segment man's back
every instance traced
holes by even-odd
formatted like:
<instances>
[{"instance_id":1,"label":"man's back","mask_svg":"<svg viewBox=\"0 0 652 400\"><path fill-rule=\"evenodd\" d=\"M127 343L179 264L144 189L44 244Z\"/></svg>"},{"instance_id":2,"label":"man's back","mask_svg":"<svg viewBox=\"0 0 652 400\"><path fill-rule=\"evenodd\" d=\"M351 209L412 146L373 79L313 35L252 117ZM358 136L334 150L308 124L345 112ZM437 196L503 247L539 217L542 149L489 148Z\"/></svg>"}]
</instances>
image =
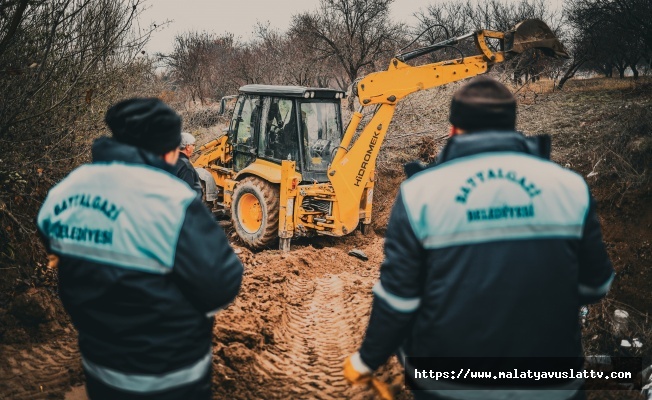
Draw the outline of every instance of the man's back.
<instances>
[{"instance_id":1,"label":"man's back","mask_svg":"<svg viewBox=\"0 0 652 400\"><path fill-rule=\"evenodd\" d=\"M180 301L182 295L173 280L161 277L173 272L176 245L187 207L195 197L193 192L166 172L145 166L122 164L83 165L51 191L49 201L61 208L66 207L57 215L53 215L57 221L57 234L64 240L51 240L51 248L65 258L60 267L60 296L80 332L80 343L86 355L104 350L110 353L114 343L119 342L118 346L134 352L132 361L122 359L119 363L133 363L136 368L142 345L137 342L144 337L165 328L166 319L154 315L165 315L171 320L200 320L198 311L192 316ZM160 368L163 372L181 361L176 357L170 357L172 349L185 345L177 339L160 337L159 343L153 344L151 358L160 358ZM208 334L209 320L197 332L190 329L187 334L194 337ZM197 359L198 354L183 354L190 361ZM162 354L157 347L167 347L170 354ZM152 365L150 361L145 369L149 370Z\"/></svg>"},{"instance_id":2,"label":"man's back","mask_svg":"<svg viewBox=\"0 0 652 400\"><path fill-rule=\"evenodd\" d=\"M39 214L39 225L50 251L59 256L59 290L62 301L79 333L79 342L85 371L103 384L129 392L144 393L176 388L204 379L211 364L212 314L233 300L239 289L242 273L242 265L232 250L223 232L191 189L168 172L172 168L151 154L104 137L95 142L93 149L94 164L81 166L51 190Z\"/></svg>"},{"instance_id":3,"label":"man's back","mask_svg":"<svg viewBox=\"0 0 652 400\"><path fill-rule=\"evenodd\" d=\"M590 202L588 189L581 177L552 163L529 154L509 152L490 152L451 160L436 168L424 171L402 185L401 195L413 235L424 247L425 270L422 308L431 318L418 319L410 339L419 349L430 348L433 356L549 356L560 355L573 356L581 354L577 323L577 309L571 305L580 305L578 289L579 271L578 251ZM514 340L514 336L527 340Z\"/></svg>"}]
</instances>

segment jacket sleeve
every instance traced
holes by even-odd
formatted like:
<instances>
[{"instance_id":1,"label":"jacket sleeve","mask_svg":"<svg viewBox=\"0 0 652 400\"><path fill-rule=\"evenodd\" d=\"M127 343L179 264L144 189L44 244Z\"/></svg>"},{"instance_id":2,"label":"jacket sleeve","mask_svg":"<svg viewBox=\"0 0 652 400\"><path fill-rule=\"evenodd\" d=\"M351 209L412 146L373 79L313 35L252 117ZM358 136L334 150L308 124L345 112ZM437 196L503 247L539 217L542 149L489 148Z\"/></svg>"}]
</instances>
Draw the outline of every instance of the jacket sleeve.
<instances>
[{"instance_id":1,"label":"jacket sleeve","mask_svg":"<svg viewBox=\"0 0 652 400\"><path fill-rule=\"evenodd\" d=\"M185 219L181 229L177 245L173 273L173 278L186 298L199 310L210 316L233 301L240 288L243 272L243 266L231 247L222 229L214 220L213 216L201 202L200 198L195 198L187 209Z\"/></svg>"},{"instance_id":2,"label":"jacket sleeve","mask_svg":"<svg viewBox=\"0 0 652 400\"><path fill-rule=\"evenodd\" d=\"M199 178L195 170L191 167L186 166L184 162L178 170L176 174L179 178L186 182L190 188L194 190L198 195L201 199L202 194L202 190L201 185L199 181Z\"/></svg>"},{"instance_id":3,"label":"jacket sleeve","mask_svg":"<svg viewBox=\"0 0 652 400\"><path fill-rule=\"evenodd\" d=\"M603 241L600 225L596 212L596 204L592 196L590 196L590 204L584 224L584 228L579 250L579 296L581 304L588 304L597 302L607 294L615 275Z\"/></svg>"},{"instance_id":4,"label":"jacket sleeve","mask_svg":"<svg viewBox=\"0 0 652 400\"><path fill-rule=\"evenodd\" d=\"M191 187L197 194L200 199L202 198L203 194L203 192L198 173L194 169L192 170L193 176L193 184Z\"/></svg>"},{"instance_id":5,"label":"jacket sleeve","mask_svg":"<svg viewBox=\"0 0 652 400\"><path fill-rule=\"evenodd\" d=\"M400 192L393 208L387 228L385 243L385 259L381 266L380 280L373 288L374 297L371 314L365 337L360 350L360 356L365 365L374 370L384 364L391 355L395 353L404 340L411 327L413 318L420 305L423 288L424 269L422 266L424 262L425 251L413 230Z\"/></svg>"}]
</instances>

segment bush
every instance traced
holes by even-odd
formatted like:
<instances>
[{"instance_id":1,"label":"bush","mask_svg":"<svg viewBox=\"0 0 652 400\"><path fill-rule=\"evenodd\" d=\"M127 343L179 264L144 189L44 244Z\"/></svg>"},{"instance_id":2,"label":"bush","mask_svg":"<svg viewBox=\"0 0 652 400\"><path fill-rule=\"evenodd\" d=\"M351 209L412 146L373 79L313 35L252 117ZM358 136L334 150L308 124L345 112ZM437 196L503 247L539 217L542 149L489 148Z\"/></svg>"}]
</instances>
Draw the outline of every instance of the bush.
<instances>
[{"instance_id":1,"label":"bush","mask_svg":"<svg viewBox=\"0 0 652 400\"><path fill-rule=\"evenodd\" d=\"M103 117L108 106L118 100L135 95L155 95L164 91L154 75L151 62L139 52L152 31L138 31L133 28L140 12L139 0L58 0L48 1L22 0L0 5L0 84L2 99L0 103L0 230L0 263L26 280L44 255L38 243L34 221L38 208L48 189L78 165L89 160L91 141L105 132ZM8 273L0 277L0 285L14 279L16 274Z\"/></svg>"}]
</instances>

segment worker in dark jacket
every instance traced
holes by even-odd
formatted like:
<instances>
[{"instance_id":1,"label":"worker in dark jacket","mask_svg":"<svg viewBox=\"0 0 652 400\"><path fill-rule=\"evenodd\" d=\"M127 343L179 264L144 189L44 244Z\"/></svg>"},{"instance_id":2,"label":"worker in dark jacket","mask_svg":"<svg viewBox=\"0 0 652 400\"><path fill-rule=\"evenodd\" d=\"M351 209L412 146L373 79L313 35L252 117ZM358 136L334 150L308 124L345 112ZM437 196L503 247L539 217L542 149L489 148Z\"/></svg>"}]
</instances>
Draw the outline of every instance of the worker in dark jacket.
<instances>
[{"instance_id":1,"label":"worker in dark jacket","mask_svg":"<svg viewBox=\"0 0 652 400\"><path fill-rule=\"evenodd\" d=\"M198 174L191 163L189 158L191 157L195 149L196 138L188 132L182 132L181 137L180 152L178 160L175 166L175 175L186 182L197 194L201 198L203 193L200 180Z\"/></svg>"},{"instance_id":2,"label":"worker in dark jacket","mask_svg":"<svg viewBox=\"0 0 652 400\"><path fill-rule=\"evenodd\" d=\"M581 305L595 302L606 295L614 275L602 238L595 203L582 177L548 160L549 141L538 137L527 137L515 131L516 101L507 88L490 78L482 77L473 80L455 93L451 106L452 136L440 155L438 164L414 175L402 184L388 224L380 280L373 288L374 300L365 338L359 350L345 361L345 375L350 382L363 382L395 352L399 355L416 398L476 399L514 398L581 399L582 379L569 378L564 380L537 382L553 390L529 391L532 381L499 381L504 387L500 390L485 380L481 383L458 376L432 378L428 370L450 372L458 362L467 370L499 371L511 362L521 362L520 368L536 370L541 356L566 371L583 367L578 316Z\"/></svg>"},{"instance_id":3,"label":"worker in dark jacket","mask_svg":"<svg viewBox=\"0 0 652 400\"><path fill-rule=\"evenodd\" d=\"M92 148L93 163L79 167L50 191L38 215L38 226L49 252L58 257L59 291L62 302L79 334L79 340L88 396L93 399L211 399L211 343L214 314L232 301L239 291L243 268L221 229L196 194L184 183L171 174L179 153L181 118L159 99L131 99L120 102L109 109L105 118L113 136L97 139Z\"/></svg>"}]
</instances>

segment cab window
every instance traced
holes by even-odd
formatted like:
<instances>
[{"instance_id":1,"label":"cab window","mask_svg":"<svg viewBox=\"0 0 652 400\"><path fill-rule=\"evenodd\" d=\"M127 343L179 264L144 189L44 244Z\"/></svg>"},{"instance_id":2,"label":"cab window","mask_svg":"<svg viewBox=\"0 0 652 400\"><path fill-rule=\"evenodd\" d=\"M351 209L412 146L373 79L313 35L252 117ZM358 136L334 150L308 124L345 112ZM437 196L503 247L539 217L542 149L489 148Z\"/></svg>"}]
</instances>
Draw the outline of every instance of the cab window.
<instances>
[{"instance_id":1,"label":"cab window","mask_svg":"<svg viewBox=\"0 0 652 400\"><path fill-rule=\"evenodd\" d=\"M264 117L261 126L262 133L259 137L258 146L258 156L279 160L291 159L297 161L299 152L298 145L298 135L297 130L294 104L294 100L275 97L265 99L263 110Z\"/></svg>"},{"instance_id":2,"label":"cab window","mask_svg":"<svg viewBox=\"0 0 652 400\"><path fill-rule=\"evenodd\" d=\"M236 124L235 128L236 136L236 144L242 144L250 146L254 146L254 140L260 128L261 102L259 96L253 96L243 95L238 99L238 103L236 106L236 110L238 110L238 115L236 119Z\"/></svg>"},{"instance_id":3,"label":"cab window","mask_svg":"<svg viewBox=\"0 0 652 400\"><path fill-rule=\"evenodd\" d=\"M301 125L305 158L305 166L308 171L326 171L331 160L339 146L341 138L341 128L339 108L337 104L332 102L318 101L302 102L300 107Z\"/></svg>"}]
</instances>

